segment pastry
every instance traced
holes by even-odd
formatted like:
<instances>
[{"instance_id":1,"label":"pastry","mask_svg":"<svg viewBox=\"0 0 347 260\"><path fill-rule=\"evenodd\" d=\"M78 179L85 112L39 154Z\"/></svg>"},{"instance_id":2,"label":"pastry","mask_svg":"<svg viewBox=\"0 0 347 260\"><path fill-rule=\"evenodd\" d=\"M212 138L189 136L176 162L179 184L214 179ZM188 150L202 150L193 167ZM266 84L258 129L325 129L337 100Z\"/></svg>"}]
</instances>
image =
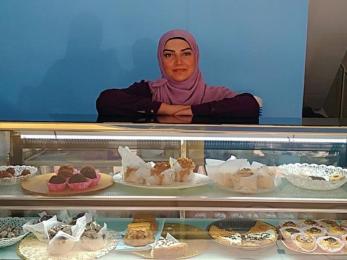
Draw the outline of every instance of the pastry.
<instances>
[{"instance_id":1,"label":"pastry","mask_svg":"<svg viewBox=\"0 0 347 260\"><path fill-rule=\"evenodd\" d=\"M156 259L176 259L182 257L183 257L187 254L188 246L186 243L177 241L176 239L168 234L165 238L161 237L156 243L153 248L151 252L151 256Z\"/></svg>"},{"instance_id":2,"label":"pastry","mask_svg":"<svg viewBox=\"0 0 347 260\"><path fill-rule=\"evenodd\" d=\"M21 173L21 177L22 176L30 175L31 173L28 169L24 169Z\"/></svg>"},{"instance_id":3,"label":"pastry","mask_svg":"<svg viewBox=\"0 0 347 260\"><path fill-rule=\"evenodd\" d=\"M295 245L300 249L306 252L310 252L315 250L317 246L316 244L316 240L313 236L306 234L298 233L300 234L293 234L292 237L291 237Z\"/></svg>"},{"instance_id":4,"label":"pastry","mask_svg":"<svg viewBox=\"0 0 347 260\"><path fill-rule=\"evenodd\" d=\"M321 225L327 228L335 226L338 226L338 224L335 220L327 219L322 219L318 221Z\"/></svg>"},{"instance_id":5,"label":"pastry","mask_svg":"<svg viewBox=\"0 0 347 260\"><path fill-rule=\"evenodd\" d=\"M331 236L324 236L326 237L322 237L318 238L317 243L319 247L323 250L327 252L331 252L331 253L340 251L344 246L344 244L339 238Z\"/></svg>"},{"instance_id":6,"label":"pastry","mask_svg":"<svg viewBox=\"0 0 347 260\"><path fill-rule=\"evenodd\" d=\"M101 232L102 227L98 224L95 222L91 222L89 223L88 223L81 237L81 243L82 247L86 249L91 251L95 251L100 249L104 247L106 242L106 236L105 232Z\"/></svg>"},{"instance_id":7,"label":"pastry","mask_svg":"<svg viewBox=\"0 0 347 260\"><path fill-rule=\"evenodd\" d=\"M345 177L342 173L338 172L333 173L329 178L329 181L333 182L337 181L341 181L341 180L345 179Z\"/></svg>"},{"instance_id":8,"label":"pastry","mask_svg":"<svg viewBox=\"0 0 347 260\"><path fill-rule=\"evenodd\" d=\"M235 190L240 192L251 193L256 193L257 191L257 176L255 175L254 174L252 170L248 168L244 168L233 174L232 173L231 179Z\"/></svg>"},{"instance_id":9,"label":"pastry","mask_svg":"<svg viewBox=\"0 0 347 260\"><path fill-rule=\"evenodd\" d=\"M303 224L307 226L317 226L320 224L316 221L311 219L306 219L302 221L302 225Z\"/></svg>"},{"instance_id":10,"label":"pastry","mask_svg":"<svg viewBox=\"0 0 347 260\"><path fill-rule=\"evenodd\" d=\"M60 255L64 254L68 252L74 247L75 241L72 240L63 235L57 235L59 231L61 231L68 235L72 235L71 225L61 224L59 224L54 226L48 230L49 240L50 240L48 246L47 251L48 249L49 254L56 255Z\"/></svg>"},{"instance_id":11,"label":"pastry","mask_svg":"<svg viewBox=\"0 0 347 260\"><path fill-rule=\"evenodd\" d=\"M308 227L304 229L304 233L312 236L318 238L316 237L323 236L327 233L326 232L324 229L317 226L310 226L312 227Z\"/></svg>"},{"instance_id":12,"label":"pastry","mask_svg":"<svg viewBox=\"0 0 347 260\"><path fill-rule=\"evenodd\" d=\"M82 190L87 189L90 185L91 181L82 175L80 174L75 174L70 178L69 179L67 184L70 189L75 190Z\"/></svg>"},{"instance_id":13,"label":"pastry","mask_svg":"<svg viewBox=\"0 0 347 260\"><path fill-rule=\"evenodd\" d=\"M48 184L48 190L53 192L57 192L65 190L66 186L66 181L64 177L53 175L49 180L47 186Z\"/></svg>"},{"instance_id":14,"label":"pastry","mask_svg":"<svg viewBox=\"0 0 347 260\"><path fill-rule=\"evenodd\" d=\"M57 175L62 177L66 179L67 179L73 176L74 174L74 169L73 167L68 165L63 165L65 166L61 166L58 171Z\"/></svg>"},{"instance_id":15,"label":"pastry","mask_svg":"<svg viewBox=\"0 0 347 260\"><path fill-rule=\"evenodd\" d=\"M0 178L12 178L13 176L9 171L8 173L5 169L5 171L0 171Z\"/></svg>"},{"instance_id":16,"label":"pastry","mask_svg":"<svg viewBox=\"0 0 347 260\"><path fill-rule=\"evenodd\" d=\"M91 181L91 185L89 186L96 186L98 183L100 179L100 174L97 174L95 170L92 166L84 166L80 171L81 174L85 177L90 179Z\"/></svg>"},{"instance_id":17,"label":"pastry","mask_svg":"<svg viewBox=\"0 0 347 260\"><path fill-rule=\"evenodd\" d=\"M124 238L124 243L128 245L136 247L141 246L143 246L151 243L154 242L154 236L150 223L146 222L142 223L132 223L128 224L128 227L127 232Z\"/></svg>"},{"instance_id":18,"label":"pastry","mask_svg":"<svg viewBox=\"0 0 347 260\"><path fill-rule=\"evenodd\" d=\"M282 226L283 227L298 227L298 226L295 222L291 221L287 221L283 223Z\"/></svg>"},{"instance_id":19,"label":"pastry","mask_svg":"<svg viewBox=\"0 0 347 260\"><path fill-rule=\"evenodd\" d=\"M6 224L0 227L0 239L9 239L20 236L23 232L22 227L17 227L10 224Z\"/></svg>"},{"instance_id":20,"label":"pastry","mask_svg":"<svg viewBox=\"0 0 347 260\"><path fill-rule=\"evenodd\" d=\"M173 183L174 181L174 177L173 172L169 171L166 170L170 169L170 167L169 163L165 162L157 162L151 169L151 173L149 177L146 178L146 184L149 185L168 185Z\"/></svg>"},{"instance_id":21,"label":"pastry","mask_svg":"<svg viewBox=\"0 0 347 260\"><path fill-rule=\"evenodd\" d=\"M230 245L239 247L256 249L254 248L264 247L275 243L277 239L277 233L274 227L268 224L261 221L257 221L231 220L231 222L223 220L221 221L217 221L215 225L210 225L209 232L210 236L216 240L220 243L224 245L230 246ZM240 230L245 230L242 232L238 231ZM234 226L235 230L232 229Z\"/></svg>"},{"instance_id":22,"label":"pastry","mask_svg":"<svg viewBox=\"0 0 347 260\"><path fill-rule=\"evenodd\" d=\"M14 168L12 167L10 167L5 170L13 176L15 176L15 172L16 173Z\"/></svg>"},{"instance_id":23,"label":"pastry","mask_svg":"<svg viewBox=\"0 0 347 260\"><path fill-rule=\"evenodd\" d=\"M274 177L269 174L263 173L265 174L261 174L257 175L257 188L262 189L273 189L275 184L274 183Z\"/></svg>"},{"instance_id":24,"label":"pastry","mask_svg":"<svg viewBox=\"0 0 347 260\"><path fill-rule=\"evenodd\" d=\"M145 178L139 173L139 169L138 168L126 167L126 169L123 176L124 180L124 181L132 183L140 184L144 184L145 182Z\"/></svg>"},{"instance_id":25,"label":"pastry","mask_svg":"<svg viewBox=\"0 0 347 260\"><path fill-rule=\"evenodd\" d=\"M336 225L338 226L332 226L328 227L328 233L332 235L343 235L347 234L347 230L346 230L340 226Z\"/></svg>"},{"instance_id":26,"label":"pastry","mask_svg":"<svg viewBox=\"0 0 347 260\"><path fill-rule=\"evenodd\" d=\"M290 239L292 235L297 233L301 233L301 230L295 227L284 227L280 229L282 235L284 239Z\"/></svg>"},{"instance_id":27,"label":"pastry","mask_svg":"<svg viewBox=\"0 0 347 260\"><path fill-rule=\"evenodd\" d=\"M181 170L177 171L175 175L175 181L180 182L185 182L189 181L190 178L193 173L195 166L194 162L191 159L187 158L178 158L177 161L181 168Z\"/></svg>"},{"instance_id":28,"label":"pastry","mask_svg":"<svg viewBox=\"0 0 347 260\"><path fill-rule=\"evenodd\" d=\"M157 227L156 220L155 216L151 214L146 214L138 213L134 215L132 223L150 223L151 229L153 232L156 231Z\"/></svg>"}]
</instances>

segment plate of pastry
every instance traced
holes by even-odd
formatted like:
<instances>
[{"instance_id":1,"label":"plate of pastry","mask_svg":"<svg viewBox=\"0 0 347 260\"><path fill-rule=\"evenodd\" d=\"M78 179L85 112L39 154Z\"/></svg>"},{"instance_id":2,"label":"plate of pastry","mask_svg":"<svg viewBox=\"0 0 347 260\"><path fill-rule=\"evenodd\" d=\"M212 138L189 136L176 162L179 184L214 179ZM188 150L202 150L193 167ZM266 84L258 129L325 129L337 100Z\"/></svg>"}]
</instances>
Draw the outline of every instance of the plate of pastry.
<instances>
[{"instance_id":1,"label":"plate of pastry","mask_svg":"<svg viewBox=\"0 0 347 260\"><path fill-rule=\"evenodd\" d=\"M343 240L343 236L341 237L329 235L316 237L307 233L294 233L290 238L286 238L281 241L285 247L292 251L306 254L323 255L346 255L347 253L346 243Z\"/></svg>"},{"instance_id":2,"label":"plate of pastry","mask_svg":"<svg viewBox=\"0 0 347 260\"><path fill-rule=\"evenodd\" d=\"M171 157L168 161L150 162L146 162L127 147L123 147L119 146L118 151L122 158L122 171L114 174L113 180L117 183L129 186L136 187L154 189L182 189L196 187L205 185L209 183L209 177L205 175L196 173L194 172L195 164L193 160L189 158L181 157L176 159Z\"/></svg>"},{"instance_id":3,"label":"plate of pastry","mask_svg":"<svg viewBox=\"0 0 347 260\"><path fill-rule=\"evenodd\" d=\"M277 167L269 166L264 165L256 162L252 162L252 165L247 159L233 159L218 164L207 161L206 168L208 175L219 187L230 190L234 192L244 193L249 194L253 194L273 191L277 187L281 184L281 176L277 172Z\"/></svg>"},{"instance_id":4,"label":"plate of pastry","mask_svg":"<svg viewBox=\"0 0 347 260\"><path fill-rule=\"evenodd\" d=\"M32 176L34 176L37 172L37 168L32 166L18 165L11 165L7 166L0 166L0 185L13 185Z\"/></svg>"},{"instance_id":5,"label":"plate of pastry","mask_svg":"<svg viewBox=\"0 0 347 260\"><path fill-rule=\"evenodd\" d=\"M0 248L10 246L17 243L18 242L26 236L29 232L23 230L22 226L30 219L15 217L6 217L4 218L0 218Z\"/></svg>"},{"instance_id":6,"label":"plate of pastry","mask_svg":"<svg viewBox=\"0 0 347 260\"><path fill-rule=\"evenodd\" d=\"M214 240L220 244L230 247L249 250L255 250L272 246L276 243L278 235L275 227L269 224L259 220L241 219L226 219L224 220L219 220L210 224L208 228L208 233Z\"/></svg>"},{"instance_id":7,"label":"plate of pastry","mask_svg":"<svg viewBox=\"0 0 347 260\"><path fill-rule=\"evenodd\" d=\"M151 250L133 252L137 255L150 259L152 258L157 259L180 259L191 258L198 255L202 253L206 250L208 246L207 242L209 238L208 233L204 230L189 224L181 223L165 223L165 224L161 233L161 236L158 240L153 246Z\"/></svg>"},{"instance_id":8,"label":"plate of pastry","mask_svg":"<svg viewBox=\"0 0 347 260\"><path fill-rule=\"evenodd\" d=\"M124 185L132 187L142 188L149 189L184 189L197 187L206 185L210 183L210 179L205 175L197 173L192 173L188 181L176 181L172 179L168 182L161 182L149 183L141 179L128 181L124 178L122 173L118 172L113 177L114 182Z\"/></svg>"},{"instance_id":9,"label":"plate of pastry","mask_svg":"<svg viewBox=\"0 0 347 260\"><path fill-rule=\"evenodd\" d=\"M283 174L289 182L298 187L306 189L315 190L331 190L339 188L347 182L347 170L340 167L331 166L323 165L300 163L293 164L286 164L279 166Z\"/></svg>"},{"instance_id":10,"label":"plate of pastry","mask_svg":"<svg viewBox=\"0 0 347 260\"><path fill-rule=\"evenodd\" d=\"M69 165L62 165L56 173L52 173L39 175L35 176L32 178L22 181L21 185L23 190L28 192L42 195L55 196L65 196L98 191L107 188L113 184L112 177L111 175L106 174L98 172L94 167L90 166L85 166L78 170L73 167Z\"/></svg>"}]
</instances>

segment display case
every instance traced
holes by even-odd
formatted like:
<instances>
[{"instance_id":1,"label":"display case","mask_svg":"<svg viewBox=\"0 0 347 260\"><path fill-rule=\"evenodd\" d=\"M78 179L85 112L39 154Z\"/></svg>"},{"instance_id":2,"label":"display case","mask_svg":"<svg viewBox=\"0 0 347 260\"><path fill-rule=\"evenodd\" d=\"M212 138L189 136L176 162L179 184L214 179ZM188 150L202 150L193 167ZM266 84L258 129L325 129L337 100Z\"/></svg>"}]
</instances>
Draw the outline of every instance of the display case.
<instances>
[{"instance_id":1,"label":"display case","mask_svg":"<svg viewBox=\"0 0 347 260\"><path fill-rule=\"evenodd\" d=\"M44 212L66 222L80 213L85 213L102 227L107 224L102 246L94 249L81 247L82 241L89 224L81 225L81 234L73 234L58 241L74 242L74 246L68 249L51 245L54 237L47 235L48 241L40 241L31 228L27 228L15 237L22 235L14 245L5 246L9 238L0 238L0 259L141 259L145 258L252 259L347 259L347 171L347 127L314 127L280 126L141 124L119 123L97 124L69 123L0 123L1 136L0 223L2 229L6 221L14 221L19 226L41 223L37 218ZM100 178L95 186L66 186L61 190L50 190L48 183L62 167L68 165L73 166L73 175L83 173L84 166L90 166ZM160 162L171 162L158 175L155 171ZM182 178L185 169L184 160L192 162ZM7 168L15 168L16 172L11 178ZM66 183L76 184L67 178ZM28 170L27 175L22 173L24 169Z\"/></svg>"}]
</instances>

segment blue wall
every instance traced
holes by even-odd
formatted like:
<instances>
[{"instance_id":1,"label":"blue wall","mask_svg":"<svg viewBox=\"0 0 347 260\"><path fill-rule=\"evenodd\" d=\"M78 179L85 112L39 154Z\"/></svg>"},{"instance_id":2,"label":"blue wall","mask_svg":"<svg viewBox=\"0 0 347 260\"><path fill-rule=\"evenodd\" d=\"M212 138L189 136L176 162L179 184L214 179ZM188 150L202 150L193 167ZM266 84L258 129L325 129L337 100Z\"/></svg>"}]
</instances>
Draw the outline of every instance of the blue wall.
<instances>
[{"instance_id":1,"label":"blue wall","mask_svg":"<svg viewBox=\"0 0 347 260\"><path fill-rule=\"evenodd\" d=\"M94 121L96 116L95 99L101 90L112 87L125 87L140 79L156 79L159 75L155 53L157 41L162 33L173 28L183 28L192 32L197 38L201 51L201 68L208 84L218 85L226 85L236 91L242 92L247 91L262 97L264 101L263 119L281 118L285 121L300 122L302 106L308 0L178 0L174 1L150 0L35 0L30 1L12 0L0 0L0 120L79 121Z\"/></svg>"}]
</instances>

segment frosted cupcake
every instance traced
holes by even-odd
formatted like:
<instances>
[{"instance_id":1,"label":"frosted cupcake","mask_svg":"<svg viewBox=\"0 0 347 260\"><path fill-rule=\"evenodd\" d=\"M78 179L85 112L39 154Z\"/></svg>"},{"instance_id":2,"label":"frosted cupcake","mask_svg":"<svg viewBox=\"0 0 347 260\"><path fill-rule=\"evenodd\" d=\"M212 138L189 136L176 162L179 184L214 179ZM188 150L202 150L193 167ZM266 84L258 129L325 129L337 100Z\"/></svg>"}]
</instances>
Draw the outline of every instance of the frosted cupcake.
<instances>
[{"instance_id":1,"label":"frosted cupcake","mask_svg":"<svg viewBox=\"0 0 347 260\"><path fill-rule=\"evenodd\" d=\"M80 174L81 174L85 177L91 180L91 182L90 186L96 186L100 180L101 176L99 173L97 173L95 169L91 166L85 166L80 170Z\"/></svg>"},{"instance_id":2,"label":"frosted cupcake","mask_svg":"<svg viewBox=\"0 0 347 260\"><path fill-rule=\"evenodd\" d=\"M53 175L49 180L47 186L48 184L48 190L52 192L57 192L64 191L66 187L66 181L64 177Z\"/></svg>"},{"instance_id":3,"label":"frosted cupcake","mask_svg":"<svg viewBox=\"0 0 347 260\"><path fill-rule=\"evenodd\" d=\"M90 185L91 184L91 180L85 177L81 174L74 174L69 180L67 184L70 189L76 191L78 191L87 189Z\"/></svg>"}]
</instances>

